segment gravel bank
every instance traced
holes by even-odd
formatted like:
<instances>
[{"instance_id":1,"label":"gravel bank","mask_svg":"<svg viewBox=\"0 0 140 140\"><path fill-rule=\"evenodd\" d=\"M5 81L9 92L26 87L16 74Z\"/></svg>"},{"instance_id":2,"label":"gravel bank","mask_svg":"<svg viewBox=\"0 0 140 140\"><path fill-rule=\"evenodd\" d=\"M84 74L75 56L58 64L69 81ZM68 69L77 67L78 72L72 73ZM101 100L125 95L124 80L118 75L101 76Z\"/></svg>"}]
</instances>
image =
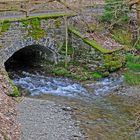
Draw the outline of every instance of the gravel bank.
<instances>
[{"instance_id":1,"label":"gravel bank","mask_svg":"<svg viewBox=\"0 0 140 140\"><path fill-rule=\"evenodd\" d=\"M18 120L21 125L21 132L22 130L21 138L19 139L24 140L86 140L81 132L77 122L75 121L77 120L72 119L72 112L70 108L64 109L64 107L60 105L58 105L51 101L45 100L33 99L29 98L25 98L18 106L19 113Z\"/></svg>"}]
</instances>

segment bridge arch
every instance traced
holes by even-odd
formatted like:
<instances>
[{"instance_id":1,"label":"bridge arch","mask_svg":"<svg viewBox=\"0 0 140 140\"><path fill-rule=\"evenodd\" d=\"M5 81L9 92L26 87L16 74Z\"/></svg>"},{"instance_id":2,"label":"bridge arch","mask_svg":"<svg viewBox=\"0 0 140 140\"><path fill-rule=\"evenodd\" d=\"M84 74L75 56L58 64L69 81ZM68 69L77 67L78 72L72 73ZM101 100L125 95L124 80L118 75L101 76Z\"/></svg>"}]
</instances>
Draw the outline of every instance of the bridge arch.
<instances>
[{"instance_id":1,"label":"bridge arch","mask_svg":"<svg viewBox=\"0 0 140 140\"><path fill-rule=\"evenodd\" d=\"M14 51L14 52L8 54L10 55L7 55L5 60L4 61L4 65L6 70L9 71L11 69L18 69L22 68L27 69L27 68L36 66L36 67L44 63L57 63L58 59L57 53L53 50L47 47L41 46L43 45L34 44L32 45L26 46L22 48L15 50Z\"/></svg>"}]
</instances>

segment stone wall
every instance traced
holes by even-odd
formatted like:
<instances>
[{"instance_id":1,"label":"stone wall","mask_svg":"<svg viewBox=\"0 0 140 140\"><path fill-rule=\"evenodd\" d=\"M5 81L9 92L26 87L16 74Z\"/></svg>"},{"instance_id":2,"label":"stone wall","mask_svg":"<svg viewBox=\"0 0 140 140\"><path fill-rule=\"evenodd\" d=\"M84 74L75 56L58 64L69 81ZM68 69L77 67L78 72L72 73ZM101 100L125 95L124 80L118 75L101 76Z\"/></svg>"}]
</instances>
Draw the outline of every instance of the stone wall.
<instances>
[{"instance_id":1,"label":"stone wall","mask_svg":"<svg viewBox=\"0 0 140 140\"><path fill-rule=\"evenodd\" d=\"M0 35L0 65L3 65L6 60L10 57L17 51L27 46L36 45L44 46L44 51L47 51L47 49L53 52L54 56L57 55L58 55L58 49L63 45L65 34L64 23L63 18L59 17L61 18L51 19L43 19L41 20L36 18L36 19L26 21L14 22L11 23L8 31L4 32Z\"/></svg>"},{"instance_id":2,"label":"stone wall","mask_svg":"<svg viewBox=\"0 0 140 140\"><path fill-rule=\"evenodd\" d=\"M85 64L93 71L98 68L98 69L103 66L103 57L104 55L100 52L96 50L92 47L89 45L85 43L84 43L82 39L77 37L77 36L71 33L70 37L71 35L70 42L72 47L73 45L73 49L74 47L76 51L77 50L78 53L79 51L79 55L75 56L77 57L75 58L83 63L87 63Z\"/></svg>"}]
</instances>

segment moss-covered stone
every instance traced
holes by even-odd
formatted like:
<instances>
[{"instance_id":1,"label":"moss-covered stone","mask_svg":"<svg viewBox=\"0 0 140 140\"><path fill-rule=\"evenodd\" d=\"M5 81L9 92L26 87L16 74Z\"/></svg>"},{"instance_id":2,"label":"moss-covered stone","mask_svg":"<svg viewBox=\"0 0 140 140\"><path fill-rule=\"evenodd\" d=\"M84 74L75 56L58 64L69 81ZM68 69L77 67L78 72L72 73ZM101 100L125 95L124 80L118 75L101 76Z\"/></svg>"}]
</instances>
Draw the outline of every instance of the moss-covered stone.
<instances>
[{"instance_id":1,"label":"moss-covered stone","mask_svg":"<svg viewBox=\"0 0 140 140\"><path fill-rule=\"evenodd\" d=\"M10 83L12 87L12 93L9 93L8 95L13 97L17 97L21 95L20 94L17 87L15 86L12 80L9 80Z\"/></svg>"},{"instance_id":2,"label":"moss-covered stone","mask_svg":"<svg viewBox=\"0 0 140 140\"><path fill-rule=\"evenodd\" d=\"M68 77L70 73L68 70L63 67L57 67L53 69L52 72L54 74L57 76L64 76Z\"/></svg>"},{"instance_id":3,"label":"moss-covered stone","mask_svg":"<svg viewBox=\"0 0 140 140\"><path fill-rule=\"evenodd\" d=\"M94 72L92 75L92 77L96 80L103 78L102 74L99 72Z\"/></svg>"},{"instance_id":4,"label":"moss-covered stone","mask_svg":"<svg viewBox=\"0 0 140 140\"><path fill-rule=\"evenodd\" d=\"M62 24L60 19L59 18L55 20L55 26L56 28L60 28L61 24Z\"/></svg>"},{"instance_id":5,"label":"moss-covered stone","mask_svg":"<svg viewBox=\"0 0 140 140\"><path fill-rule=\"evenodd\" d=\"M125 58L123 56L115 54L108 54L104 55L104 66L107 71L112 72L113 72L122 67L124 62L125 62Z\"/></svg>"},{"instance_id":6,"label":"moss-covered stone","mask_svg":"<svg viewBox=\"0 0 140 140\"><path fill-rule=\"evenodd\" d=\"M37 18L32 19L28 20L22 22L23 26L26 27L27 31L28 29L28 36L30 36L36 40L38 40L42 38L46 35L46 31L45 30L41 28L41 19Z\"/></svg>"},{"instance_id":7,"label":"moss-covered stone","mask_svg":"<svg viewBox=\"0 0 140 140\"><path fill-rule=\"evenodd\" d=\"M17 18L11 18L7 19L8 22L12 22L15 21L13 22L18 21L23 21L30 20L35 18L42 19L53 19L51 18L56 19L57 18L66 16L69 17L77 15L78 14L76 14L72 12L70 13L60 13L46 14L34 16L25 17L19 18L21 17ZM0 23L4 23L2 22L5 21L5 19L1 20L0 19Z\"/></svg>"},{"instance_id":8,"label":"moss-covered stone","mask_svg":"<svg viewBox=\"0 0 140 140\"><path fill-rule=\"evenodd\" d=\"M11 23L7 21L3 21L5 22L1 23L0 28L0 32L3 33L8 31L10 27Z\"/></svg>"}]
</instances>

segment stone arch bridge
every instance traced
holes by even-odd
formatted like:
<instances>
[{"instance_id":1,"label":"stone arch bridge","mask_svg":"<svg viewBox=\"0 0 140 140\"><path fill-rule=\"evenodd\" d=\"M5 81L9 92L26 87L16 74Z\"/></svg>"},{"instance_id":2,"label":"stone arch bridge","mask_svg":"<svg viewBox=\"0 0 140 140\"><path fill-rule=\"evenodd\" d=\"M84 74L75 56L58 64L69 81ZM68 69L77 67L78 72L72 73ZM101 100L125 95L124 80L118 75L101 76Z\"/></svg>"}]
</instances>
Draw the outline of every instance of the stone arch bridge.
<instances>
[{"instance_id":1,"label":"stone arch bridge","mask_svg":"<svg viewBox=\"0 0 140 140\"><path fill-rule=\"evenodd\" d=\"M40 50L40 54L45 56L45 52L49 51L52 52L52 59L56 64L58 60L59 62L59 58L64 57L64 56L59 55L59 51L61 50L65 43L65 39L66 33L64 16L70 17L69 18L69 19L74 17L75 16L71 14L65 15L67 14L52 14L44 16L38 17L25 18L21 19L10 20L0 21L1 32L0 35L0 64L2 67L8 58L9 58L16 52L21 49L25 47L34 45L35 46L43 46L45 50L41 49ZM95 59L100 58L101 58L102 54L105 54L112 53L120 49L109 50L105 48L104 48L96 42L84 37L79 31L72 27L69 27L69 36L68 41L70 46L77 48L84 46L86 48L91 51L91 49L94 57L95 55Z\"/></svg>"},{"instance_id":2,"label":"stone arch bridge","mask_svg":"<svg viewBox=\"0 0 140 140\"><path fill-rule=\"evenodd\" d=\"M11 83L8 77L7 73L5 69L5 62L14 54L19 51L23 49L28 47L32 49L35 49L37 53L43 57L47 57L51 62L56 63L61 60L65 58L65 53L61 52L65 46L66 29L64 17L65 16L69 17L69 19L73 18L75 16L72 14L65 15L67 14L65 12L64 14L60 13L58 14L54 14L42 16L37 16L27 18L4 20L0 20L0 68L0 94L0 100L4 101L3 97L4 98L8 98L8 102L10 100L6 95L6 94L15 92L15 88ZM104 55L109 55L116 52L116 51L121 49L119 47L119 49L110 50L105 48L98 44L95 40L91 40L90 38L83 36L83 34L79 31L73 27L68 27L68 49L70 52L69 47L71 48L72 47L76 50L78 50L78 54L77 52L76 57L77 60L86 62L91 69L92 70L100 66L105 66L103 65L104 59ZM114 60L114 56L107 56L106 58L110 60L111 62L113 58L113 70L114 68L114 64L117 65L117 68L123 66L119 63L118 59L118 55L115 61ZM16 131L16 128L12 128L13 132L12 131L13 136ZM106 62L108 68L110 68L111 63ZM68 54L68 56L70 55L72 54ZM4 126L5 128L5 124L3 124ZM15 123L14 126L16 127Z\"/></svg>"},{"instance_id":3,"label":"stone arch bridge","mask_svg":"<svg viewBox=\"0 0 140 140\"><path fill-rule=\"evenodd\" d=\"M64 17L69 17L69 19L73 18L75 15L73 14L60 13L56 14L52 14L46 15L36 16L25 18L20 18L0 20L0 75L0 100L2 101L6 98L8 98L7 102L8 101L10 100L5 94L12 93L15 88L9 81L9 79L5 70L5 62L14 54L22 49L32 46L31 48L35 49L38 53L38 55L49 58L49 60L55 63L56 63L62 59L65 58L65 54L61 52L61 51L65 45L66 29ZM81 55L81 56L77 54L76 58L80 60L81 58L86 60L84 61L88 63L90 68L94 63L94 68L103 64L104 55L113 53L120 49L121 48L112 50L106 49L100 45L95 41L91 40L87 37L86 38L82 35L80 31L77 30L73 27L69 27L68 31L69 35L68 42L68 47L71 46L79 51L81 51L83 47L84 48L86 55ZM12 128L13 131L12 134L16 133L16 125L14 124L15 128ZM1 138L1 130L2 126L0 129L0 140ZM16 140L14 136L11 137ZM4 126L5 128L5 124L3 124ZM9 134L12 132L8 132ZM89 65L92 64L91 66ZM120 66L122 65L117 65Z\"/></svg>"}]
</instances>

